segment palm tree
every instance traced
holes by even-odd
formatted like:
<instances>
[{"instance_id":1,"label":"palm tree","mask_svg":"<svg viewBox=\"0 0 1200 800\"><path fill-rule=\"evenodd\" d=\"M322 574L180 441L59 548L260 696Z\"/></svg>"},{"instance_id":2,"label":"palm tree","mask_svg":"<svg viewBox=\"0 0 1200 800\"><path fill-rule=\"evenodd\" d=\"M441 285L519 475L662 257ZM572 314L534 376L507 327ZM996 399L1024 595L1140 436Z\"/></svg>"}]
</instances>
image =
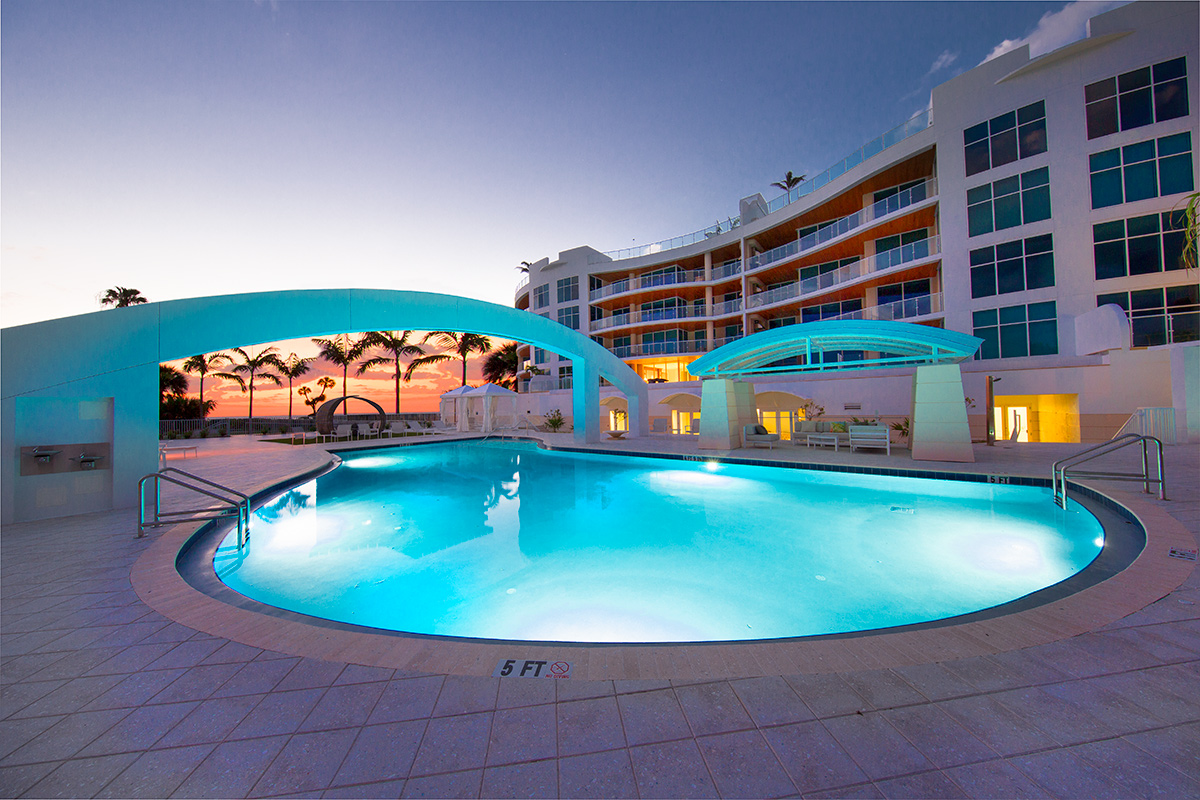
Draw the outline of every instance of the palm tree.
<instances>
[{"instance_id":1,"label":"palm tree","mask_svg":"<svg viewBox=\"0 0 1200 800\"><path fill-rule=\"evenodd\" d=\"M214 404L205 404L203 396L204 380L206 375L222 365L231 363L230 357L222 351L208 355L202 354L194 355L183 362L183 369L187 372L200 375L199 398L203 418Z\"/></svg>"},{"instance_id":2,"label":"palm tree","mask_svg":"<svg viewBox=\"0 0 1200 800\"><path fill-rule=\"evenodd\" d=\"M466 386L466 371L467 361L472 352L485 353L491 348L491 342L488 337L476 334L439 331L427 333L422 341L427 342L433 338L438 346L454 353L462 362L462 380L461 385ZM432 363L437 360L444 360L450 356L444 358L428 357L422 360L426 363Z\"/></svg>"},{"instance_id":3,"label":"palm tree","mask_svg":"<svg viewBox=\"0 0 1200 800\"><path fill-rule=\"evenodd\" d=\"M401 359L406 357L411 358L425 355L424 349L418 345L409 343L408 339L413 331L375 331L366 333L363 340L365 352L377 347L391 354L372 357L362 362L357 368L356 375L361 375L365 372L376 367L390 365L394 367L395 402L396 414L400 414L400 385L402 374L405 382L411 380L411 370L402 373Z\"/></svg>"},{"instance_id":4,"label":"palm tree","mask_svg":"<svg viewBox=\"0 0 1200 800\"><path fill-rule=\"evenodd\" d=\"M782 181L774 182L770 185L782 189L787 192L790 200L791 191L804 180L806 176L802 174L797 177L791 171L787 171Z\"/></svg>"},{"instance_id":5,"label":"palm tree","mask_svg":"<svg viewBox=\"0 0 1200 800\"><path fill-rule=\"evenodd\" d=\"M519 362L516 342L510 342L486 354L482 369L483 376L488 382L511 389L515 387L517 382L516 376L519 368Z\"/></svg>"},{"instance_id":6,"label":"palm tree","mask_svg":"<svg viewBox=\"0 0 1200 800\"><path fill-rule=\"evenodd\" d=\"M365 347L363 338L352 340L349 334L340 334L331 338L315 338L311 340L320 347L319 357L323 358L333 364L343 368L343 400L347 395L348 369L362 354Z\"/></svg>"},{"instance_id":7,"label":"palm tree","mask_svg":"<svg viewBox=\"0 0 1200 800\"><path fill-rule=\"evenodd\" d=\"M336 385L336 381L332 377L324 376L315 383L321 391L319 395L313 396L315 390L306 386L302 386L295 391L306 399L303 401L312 409L310 416L316 416L318 405L326 399L325 391L330 388Z\"/></svg>"},{"instance_id":8,"label":"palm tree","mask_svg":"<svg viewBox=\"0 0 1200 800\"><path fill-rule=\"evenodd\" d=\"M258 378L278 386L283 385L279 375L265 370L269 368L284 369L285 365L279 357L276 347L270 347L251 357L243 348L235 347L231 351L243 360L232 367L232 372L215 373L217 376L237 383L244 394L249 391L248 426L252 423L253 415L252 411L253 405L254 381Z\"/></svg>"},{"instance_id":9,"label":"palm tree","mask_svg":"<svg viewBox=\"0 0 1200 800\"><path fill-rule=\"evenodd\" d=\"M520 272L527 275L530 274L530 271L533 265L531 262L526 261L522 261L520 265L516 269Z\"/></svg>"},{"instance_id":10,"label":"palm tree","mask_svg":"<svg viewBox=\"0 0 1200 800\"><path fill-rule=\"evenodd\" d=\"M292 390L293 380L309 372L311 363L315 358L300 358L293 351L283 362L283 366L280 370L283 376L288 379L288 390L289 408L288 415L290 428L293 415L293 394Z\"/></svg>"},{"instance_id":11,"label":"palm tree","mask_svg":"<svg viewBox=\"0 0 1200 800\"><path fill-rule=\"evenodd\" d=\"M112 305L117 308L121 308L139 304L143 304L148 302L147 298L141 295L139 290L117 286L107 290L100 300L101 305Z\"/></svg>"},{"instance_id":12,"label":"palm tree","mask_svg":"<svg viewBox=\"0 0 1200 800\"><path fill-rule=\"evenodd\" d=\"M160 364L159 368L160 374L160 403L169 396L182 397L188 392L189 382L187 376L177 368L167 364Z\"/></svg>"}]
</instances>

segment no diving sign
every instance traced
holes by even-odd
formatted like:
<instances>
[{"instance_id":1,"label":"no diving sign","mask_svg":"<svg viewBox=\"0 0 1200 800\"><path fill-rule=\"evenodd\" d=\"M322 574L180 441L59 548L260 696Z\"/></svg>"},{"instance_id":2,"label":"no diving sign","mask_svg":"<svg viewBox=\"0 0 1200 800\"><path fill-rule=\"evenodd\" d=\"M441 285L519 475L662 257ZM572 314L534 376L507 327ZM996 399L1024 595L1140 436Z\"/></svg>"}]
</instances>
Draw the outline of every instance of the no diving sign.
<instances>
[{"instance_id":1,"label":"no diving sign","mask_svg":"<svg viewBox=\"0 0 1200 800\"><path fill-rule=\"evenodd\" d=\"M492 674L493 677L551 678L556 679L566 679L571 677L572 663L564 661L510 659L499 661Z\"/></svg>"}]
</instances>

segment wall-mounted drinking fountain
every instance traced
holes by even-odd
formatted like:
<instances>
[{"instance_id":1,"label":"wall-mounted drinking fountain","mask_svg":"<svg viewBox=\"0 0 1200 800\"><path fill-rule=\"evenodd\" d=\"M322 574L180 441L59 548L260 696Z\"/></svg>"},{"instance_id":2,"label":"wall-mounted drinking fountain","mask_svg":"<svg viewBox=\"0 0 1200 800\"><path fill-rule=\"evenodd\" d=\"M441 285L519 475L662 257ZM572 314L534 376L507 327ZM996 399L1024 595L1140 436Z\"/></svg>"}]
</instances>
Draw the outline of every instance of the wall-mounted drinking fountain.
<instances>
[{"instance_id":1,"label":"wall-mounted drinking fountain","mask_svg":"<svg viewBox=\"0 0 1200 800\"><path fill-rule=\"evenodd\" d=\"M81 470L90 470L95 469L97 462L105 457L101 455L92 455L82 452L77 458L71 459L78 462Z\"/></svg>"},{"instance_id":2,"label":"wall-mounted drinking fountain","mask_svg":"<svg viewBox=\"0 0 1200 800\"><path fill-rule=\"evenodd\" d=\"M54 456L62 452L61 450L44 448L40 447L36 447L28 454L34 457L35 461L40 464L49 464Z\"/></svg>"}]
</instances>

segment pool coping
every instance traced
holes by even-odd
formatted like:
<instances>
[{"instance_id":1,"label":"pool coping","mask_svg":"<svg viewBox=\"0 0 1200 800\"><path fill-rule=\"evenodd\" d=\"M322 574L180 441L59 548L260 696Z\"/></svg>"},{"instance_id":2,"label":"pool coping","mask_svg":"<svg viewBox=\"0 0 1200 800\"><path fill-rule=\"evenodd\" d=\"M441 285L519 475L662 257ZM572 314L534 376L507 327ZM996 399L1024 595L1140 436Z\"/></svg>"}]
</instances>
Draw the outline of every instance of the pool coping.
<instances>
[{"instance_id":1,"label":"pool coping","mask_svg":"<svg viewBox=\"0 0 1200 800\"><path fill-rule=\"evenodd\" d=\"M1163 510L1135 495L1113 492L1113 496L1073 481L1070 488L1135 519L1145 532L1146 544L1130 565L1117 574L1061 599L994 617L961 622L953 620L850 634L760 641L653 644L597 644L490 641L357 630L305 621L300 614L287 618L218 600L191 586L176 568L179 555L196 541L207 525L185 524L166 529L134 565L130 576L141 600L165 616L193 628L256 647L315 658L426 673L489 676L498 663L509 659L572 662L574 679L657 679L694 680L887 668L993 654L1055 641L1100 628L1156 601L1180 585L1196 565L1168 556L1172 548L1193 548L1193 535ZM874 474L1047 486L1047 479L968 472L951 472L776 461L733 457L621 451L621 455ZM260 502L288 485L331 469L340 451L330 451L329 461L252 492ZM547 444L535 438L496 437L530 442L549 450L601 454L613 451ZM428 441L355 448L354 452L398 446L421 446L440 442Z\"/></svg>"}]
</instances>

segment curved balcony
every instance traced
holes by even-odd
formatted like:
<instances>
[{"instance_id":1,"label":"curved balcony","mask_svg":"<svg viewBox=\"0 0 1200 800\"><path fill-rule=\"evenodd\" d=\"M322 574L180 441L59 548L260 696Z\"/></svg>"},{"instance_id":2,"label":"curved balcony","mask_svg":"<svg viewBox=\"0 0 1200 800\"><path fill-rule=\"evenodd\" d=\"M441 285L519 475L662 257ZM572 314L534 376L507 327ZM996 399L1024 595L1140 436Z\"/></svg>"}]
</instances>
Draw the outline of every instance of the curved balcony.
<instances>
[{"instance_id":1,"label":"curved balcony","mask_svg":"<svg viewBox=\"0 0 1200 800\"><path fill-rule=\"evenodd\" d=\"M590 321L589 332L593 333L617 327L675 320L731 316L742 312L742 298L706 306L697 307L692 305L669 308L620 312L604 318Z\"/></svg>"},{"instance_id":2,"label":"curved balcony","mask_svg":"<svg viewBox=\"0 0 1200 800\"><path fill-rule=\"evenodd\" d=\"M515 295L519 296L523 290L527 288L530 282L530 275L526 272L519 281L515 289Z\"/></svg>"},{"instance_id":3,"label":"curved balcony","mask_svg":"<svg viewBox=\"0 0 1200 800\"><path fill-rule=\"evenodd\" d=\"M877 222L904 209L937 196L937 178L929 178L921 184L876 202L854 214L840 218L814 232L796 240L750 258L747 271L755 270L793 257L818 247L871 223Z\"/></svg>"},{"instance_id":4,"label":"curved balcony","mask_svg":"<svg viewBox=\"0 0 1200 800\"><path fill-rule=\"evenodd\" d=\"M889 321L896 321L939 314L943 313L943 293L935 293L894 302L867 307L860 310L832 317L829 319L855 319Z\"/></svg>"},{"instance_id":5,"label":"curved balcony","mask_svg":"<svg viewBox=\"0 0 1200 800\"><path fill-rule=\"evenodd\" d=\"M589 292L589 300L593 301L617 294L638 290L658 287L705 282L704 270L679 270L671 272L657 272L616 281Z\"/></svg>"},{"instance_id":6,"label":"curved balcony","mask_svg":"<svg viewBox=\"0 0 1200 800\"><path fill-rule=\"evenodd\" d=\"M794 282L748 297L746 303L747 309L761 308L833 288L841 284L852 282L871 275L907 266L940 254L940 237L935 236L873 255L823 274Z\"/></svg>"}]
</instances>

